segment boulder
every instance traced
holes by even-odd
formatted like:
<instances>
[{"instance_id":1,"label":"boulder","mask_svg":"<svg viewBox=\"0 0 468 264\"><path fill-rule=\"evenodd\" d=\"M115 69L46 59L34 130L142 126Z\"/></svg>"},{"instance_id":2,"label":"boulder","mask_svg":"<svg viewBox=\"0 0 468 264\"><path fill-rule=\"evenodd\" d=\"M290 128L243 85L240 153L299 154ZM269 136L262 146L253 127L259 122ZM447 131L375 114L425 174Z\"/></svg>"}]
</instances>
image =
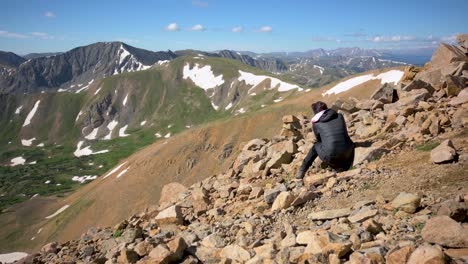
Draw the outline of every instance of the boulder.
<instances>
[{"instance_id":1,"label":"boulder","mask_svg":"<svg viewBox=\"0 0 468 264\"><path fill-rule=\"evenodd\" d=\"M395 209L398 209L405 212L410 213L414 213L419 206L421 200L419 196L414 194L410 193L401 192L391 203L391 207Z\"/></svg>"},{"instance_id":2,"label":"boulder","mask_svg":"<svg viewBox=\"0 0 468 264\"><path fill-rule=\"evenodd\" d=\"M372 209L368 207L363 207L355 213L354 213L348 217L348 220L352 223L360 223L376 215L377 215L378 211L377 209Z\"/></svg>"},{"instance_id":3,"label":"boulder","mask_svg":"<svg viewBox=\"0 0 468 264\"><path fill-rule=\"evenodd\" d=\"M283 150L278 152L274 152L270 160L267 162L266 167L269 168L273 169L278 168L283 164L289 164L292 160L292 154L285 149Z\"/></svg>"},{"instance_id":4,"label":"boulder","mask_svg":"<svg viewBox=\"0 0 468 264\"><path fill-rule=\"evenodd\" d=\"M457 96L457 97L452 98L448 105L450 105L454 106L463 104L467 102L468 102L468 88L465 88L459 92Z\"/></svg>"},{"instance_id":5,"label":"boulder","mask_svg":"<svg viewBox=\"0 0 468 264\"><path fill-rule=\"evenodd\" d=\"M371 99L379 101L385 104L393 103L397 101L398 100L398 96L396 90L395 91L395 86L389 83L384 83L371 97Z\"/></svg>"},{"instance_id":6,"label":"boulder","mask_svg":"<svg viewBox=\"0 0 468 264\"><path fill-rule=\"evenodd\" d=\"M402 91L408 92L413 90L420 89L424 89L428 91L430 93L428 94L433 94L435 90L433 86L430 84L421 80L414 80L404 87L403 86Z\"/></svg>"},{"instance_id":7,"label":"boulder","mask_svg":"<svg viewBox=\"0 0 468 264\"><path fill-rule=\"evenodd\" d=\"M157 215L155 219L156 221L159 225L170 224L182 224L183 222L183 218L181 209L179 205L174 205L162 211Z\"/></svg>"},{"instance_id":8,"label":"boulder","mask_svg":"<svg viewBox=\"0 0 468 264\"><path fill-rule=\"evenodd\" d=\"M171 253L168 247L164 244L160 244L150 251L149 256L151 259L152 263L169 263L169 259L171 255Z\"/></svg>"},{"instance_id":9,"label":"boulder","mask_svg":"<svg viewBox=\"0 0 468 264\"><path fill-rule=\"evenodd\" d=\"M308 218L312 220L328 220L343 217L349 216L351 212L350 208L341 208L343 209L327 210L316 212L312 212L314 213L309 214Z\"/></svg>"},{"instance_id":10,"label":"boulder","mask_svg":"<svg viewBox=\"0 0 468 264\"><path fill-rule=\"evenodd\" d=\"M287 188L282 183L274 188L269 189L265 190L263 195L264 197L264 201L269 204L272 204L275 200L278 195L282 192L287 191Z\"/></svg>"},{"instance_id":11,"label":"boulder","mask_svg":"<svg viewBox=\"0 0 468 264\"><path fill-rule=\"evenodd\" d=\"M295 116L293 115L287 115L282 117L282 122L286 124L293 123L299 123L299 119Z\"/></svg>"},{"instance_id":12,"label":"boulder","mask_svg":"<svg viewBox=\"0 0 468 264\"><path fill-rule=\"evenodd\" d=\"M303 231L298 233L296 237L296 243L302 245L306 245L310 243L311 243L315 236L315 232L309 230L307 231Z\"/></svg>"},{"instance_id":13,"label":"boulder","mask_svg":"<svg viewBox=\"0 0 468 264\"><path fill-rule=\"evenodd\" d=\"M457 248L463 248L468 247L468 229L463 228L459 223L447 216L437 216L430 219L426 224L423 229L421 233L424 240L431 243L435 243L443 246Z\"/></svg>"},{"instance_id":14,"label":"boulder","mask_svg":"<svg viewBox=\"0 0 468 264\"><path fill-rule=\"evenodd\" d=\"M293 201L291 204L291 206L296 206L301 205L305 203L318 197L319 195L315 192L308 190L302 190Z\"/></svg>"},{"instance_id":15,"label":"boulder","mask_svg":"<svg viewBox=\"0 0 468 264\"><path fill-rule=\"evenodd\" d=\"M142 234L142 230L141 227L137 227L135 228L127 228L123 233L118 239L119 240L122 242L127 243L127 244L130 243L134 242L137 238L141 238Z\"/></svg>"},{"instance_id":16,"label":"boulder","mask_svg":"<svg viewBox=\"0 0 468 264\"><path fill-rule=\"evenodd\" d=\"M452 45L441 43L438 49L434 53L431 59L430 68L434 69L437 68L446 69L447 73L443 70L442 72L444 75L449 74L450 71L448 69L450 68L451 64L455 62L468 61L468 58L464 52L460 49Z\"/></svg>"},{"instance_id":17,"label":"boulder","mask_svg":"<svg viewBox=\"0 0 468 264\"><path fill-rule=\"evenodd\" d=\"M448 97L453 97L458 95L461 91L463 89L466 87L465 82L465 78L448 75L449 76L445 76L445 79L442 85L442 88L446 90L445 91Z\"/></svg>"},{"instance_id":18,"label":"boulder","mask_svg":"<svg viewBox=\"0 0 468 264\"><path fill-rule=\"evenodd\" d=\"M443 264L447 263L446 257L440 248L440 247L428 245L421 245L413 252L408 260L407 264Z\"/></svg>"},{"instance_id":19,"label":"boulder","mask_svg":"<svg viewBox=\"0 0 468 264\"><path fill-rule=\"evenodd\" d=\"M52 242L45 245L41 248L41 252L48 253L56 254L59 251L58 244L57 242Z\"/></svg>"},{"instance_id":20,"label":"boulder","mask_svg":"<svg viewBox=\"0 0 468 264\"><path fill-rule=\"evenodd\" d=\"M224 238L223 238L219 235L215 233L206 237L201 241L201 245L210 248L222 248L226 246L226 242Z\"/></svg>"},{"instance_id":21,"label":"boulder","mask_svg":"<svg viewBox=\"0 0 468 264\"><path fill-rule=\"evenodd\" d=\"M177 202L179 194L184 192L187 191L187 188L181 184L177 182L173 182L163 186L160 196L159 203L161 209L164 209L168 207Z\"/></svg>"},{"instance_id":22,"label":"boulder","mask_svg":"<svg viewBox=\"0 0 468 264\"><path fill-rule=\"evenodd\" d=\"M375 143L370 146L359 146L359 144L356 145L358 145L355 149L355 155L353 165L355 166L359 164L361 164L365 161L373 161L379 159L384 153L388 153L389 151L388 149L384 148L382 143Z\"/></svg>"},{"instance_id":23,"label":"boulder","mask_svg":"<svg viewBox=\"0 0 468 264\"><path fill-rule=\"evenodd\" d=\"M406 245L408 246L398 247L393 249L388 252L386 256L386 263L389 264L406 264L411 254L414 250L414 247L411 245Z\"/></svg>"},{"instance_id":24,"label":"boulder","mask_svg":"<svg viewBox=\"0 0 468 264\"><path fill-rule=\"evenodd\" d=\"M169 262L173 263L178 261L182 259L184 255L184 252L187 247L187 245L184 239L180 237L177 237L166 244L170 252L170 254L169 259L168 257Z\"/></svg>"},{"instance_id":25,"label":"boulder","mask_svg":"<svg viewBox=\"0 0 468 264\"><path fill-rule=\"evenodd\" d=\"M458 222L468 222L468 201L466 200L463 202L458 202L453 200L449 200L441 204L437 212L437 215L444 215L448 216Z\"/></svg>"},{"instance_id":26,"label":"boulder","mask_svg":"<svg viewBox=\"0 0 468 264\"><path fill-rule=\"evenodd\" d=\"M271 210L274 211L288 208L291 204L294 201L295 197L292 193L288 192L281 192L276 198L272 206Z\"/></svg>"},{"instance_id":27,"label":"boulder","mask_svg":"<svg viewBox=\"0 0 468 264\"><path fill-rule=\"evenodd\" d=\"M449 249L445 250L445 254L446 254L450 257L455 260L460 260L460 263L468 263L468 248L463 248L461 249ZM456 261L455 263L457 263Z\"/></svg>"},{"instance_id":28,"label":"boulder","mask_svg":"<svg viewBox=\"0 0 468 264\"><path fill-rule=\"evenodd\" d=\"M256 151L261 149L267 142L267 140L263 139L252 139L254 140L250 140L247 144L245 144L242 150L243 151Z\"/></svg>"},{"instance_id":29,"label":"boulder","mask_svg":"<svg viewBox=\"0 0 468 264\"><path fill-rule=\"evenodd\" d=\"M316 234L311 241L307 246L304 253L319 254L328 254L332 253L337 254L339 258L340 258L347 254L351 249L352 243L348 240L343 237L337 235L327 231L321 231Z\"/></svg>"},{"instance_id":30,"label":"boulder","mask_svg":"<svg viewBox=\"0 0 468 264\"><path fill-rule=\"evenodd\" d=\"M353 113L359 110L356 106L356 103L353 101L344 101L340 99L338 99L329 107L337 111L340 110L350 113Z\"/></svg>"},{"instance_id":31,"label":"boulder","mask_svg":"<svg viewBox=\"0 0 468 264\"><path fill-rule=\"evenodd\" d=\"M220 253L220 257L230 259L237 262L244 262L248 261L251 257L249 252L243 248L237 245L228 245L222 249Z\"/></svg>"},{"instance_id":32,"label":"boulder","mask_svg":"<svg viewBox=\"0 0 468 264\"><path fill-rule=\"evenodd\" d=\"M431 156L431 160L432 162L437 164L451 162L457 159L458 153L457 155L456 149L455 149L451 140L447 139L448 140L445 140L438 146L432 150L430 156Z\"/></svg>"},{"instance_id":33,"label":"boulder","mask_svg":"<svg viewBox=\"0 0 468 264\"><path fill-rule=\"evenodd\" d=\"M120 253L119 257L117 258L117 262L122 264L135 263L139 260L139 255L133 250L124 248L124 249L121 250Z\"/></svg>"}]
</instances>

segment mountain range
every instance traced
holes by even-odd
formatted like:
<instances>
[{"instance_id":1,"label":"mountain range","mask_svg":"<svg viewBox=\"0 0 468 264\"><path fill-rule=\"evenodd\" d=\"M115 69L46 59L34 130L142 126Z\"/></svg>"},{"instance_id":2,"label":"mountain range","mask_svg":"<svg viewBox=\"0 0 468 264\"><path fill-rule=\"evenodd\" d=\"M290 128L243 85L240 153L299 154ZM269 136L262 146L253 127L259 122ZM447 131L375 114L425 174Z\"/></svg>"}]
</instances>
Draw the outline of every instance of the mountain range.
<instances>
[{"instance_id":1,"label":"mountain range","mask_svg":"<svg viewBox=\"0 0 468 264\"><path fill-rule=\"evenodd\" d=\"M342 50L340 54L350 53L349 58L342 55L291 58L269 57L233 51L204 52L195 50L155 52L138 49L120 42L90 44L64 53L36 57L26 61L19 56L7 54L1 67L0 118L0 206L0 223L9 225L13 222L19 223L12 232L2 230L2 245L9 243L8 249L18 248L25 242L31 249L47 239L72 239L86 227L97 224L108 225L139 211L159 197L161 185L176 180L190 184L227 169L232 165L244 142L254 137L270 137L276 134L278 128L270 125L286 113L304 114L313 99L322 98L329 103L341 98L355 97L359 100L368 97L385 83L395 82L413 69L404 63L388 61L372 52L367 55L355 49ZM357 84L353 91L327 96L321 93L357 80L365 80ZM70 207L66 213L51 221L43 213L53 211L65 199ZM41 227L45 235L35 241L29 239ZM358 76L349 76L367 69L374 69ZM116 177L106 181L107 176L117 172ZM337 82L333 81L343 77L350 78ZM325 84L321 89L311 89ZM17 230L28 230L21 234Z\"/></svg>"}]
</instances>

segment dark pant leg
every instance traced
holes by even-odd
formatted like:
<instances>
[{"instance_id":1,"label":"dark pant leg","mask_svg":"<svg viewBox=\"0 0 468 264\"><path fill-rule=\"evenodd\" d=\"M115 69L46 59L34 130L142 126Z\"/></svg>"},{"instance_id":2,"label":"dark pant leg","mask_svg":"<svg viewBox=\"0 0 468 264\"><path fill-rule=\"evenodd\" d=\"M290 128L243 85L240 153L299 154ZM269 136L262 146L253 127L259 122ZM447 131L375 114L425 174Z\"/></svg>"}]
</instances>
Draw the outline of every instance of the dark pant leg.
<instances>
[{"instance_id":1,"label":"dark pant leg","mask_svg":"<svg viewBox=\"0 0 468 264\"><path fill-rule=\"evenodd\" d=\"M304 160L300 168L300 171L306 172L310 167L313 163L316 158L318 157L318 152L317 154L315 143L314 145L310 150L308 154Z\"/></svg>"}]
</instances>

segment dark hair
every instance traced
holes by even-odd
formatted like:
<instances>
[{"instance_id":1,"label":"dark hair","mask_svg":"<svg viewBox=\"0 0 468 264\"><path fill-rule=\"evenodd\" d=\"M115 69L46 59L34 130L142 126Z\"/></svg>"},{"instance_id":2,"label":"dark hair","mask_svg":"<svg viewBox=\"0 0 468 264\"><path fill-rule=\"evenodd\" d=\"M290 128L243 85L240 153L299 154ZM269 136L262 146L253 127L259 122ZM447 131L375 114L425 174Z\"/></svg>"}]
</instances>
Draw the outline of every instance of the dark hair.
<instances>
[{"instance_id":1,"label":"dark hair","mask_svg":"<svg viewBox=\"0 0 468 264\"><path fill-rule=\"evenodd\" d=\"M322 101L318 101L314 103L311 106L312 109L315 114L319 113L321 111L326 110L328 109L327 105L323 102Z\"/></svg>"}]
</instances>

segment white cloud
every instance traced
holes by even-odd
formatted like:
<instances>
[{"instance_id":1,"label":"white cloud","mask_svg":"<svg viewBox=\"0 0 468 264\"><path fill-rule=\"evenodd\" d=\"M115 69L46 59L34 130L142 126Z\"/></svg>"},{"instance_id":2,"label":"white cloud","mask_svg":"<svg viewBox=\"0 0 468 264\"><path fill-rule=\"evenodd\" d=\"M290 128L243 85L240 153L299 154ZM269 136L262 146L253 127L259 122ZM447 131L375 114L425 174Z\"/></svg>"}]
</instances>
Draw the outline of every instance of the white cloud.
<instances>
[{"instance_id":1,"label":"white cloud","mask_svg":"<svg viewBox=\"0 0 468 264\"><path fill-rule=\"evenodd\" d=\"M445 36L440 39L440 41L448 43L453 44L456 42L456 38L458 34L459 33L455 33L455 34L449 36Z\"/></svg>"},{"instance_id":2,"label":"white cloud","mask_svg":"<svg viewBox=\"0 0 468 264\"><path fill-rule=\"evenodd\" d=\"M340 43L343 42L339 39L332 37L313 37L312 40L314 42L335 42Z\"/></svg>"},{"instance_id":3,"label":"white cloud","mask_svg":"<svg viewBox=\"0 0 468 264\"><path fill-rule=\"evenodd\" d=\"M198 24L196 25L193 26L193 28L192 26L190 30L195 31L204 31L205 29L202 25Z\"/></svg>"},{"instance_id":4,"label":"white cloud","mask_svg":"<svg viewBox=\"0 0 468 264\"><path fill-rule=\"evenodd\" d=\"M177 24L178 23L170 23L165 29L168 31L179 31L180 29Z\"/></svg>"},{"instance_id":5,"label":"white cloud","mask_svg":"<svg viewBox=\"0 0 468 264\"><path fill-rule=\"evenodd\" d=\"M28 36L27 35L11 32L0 30L0 37L12 38L21 39L28 38Z\"/></svg>"},{"instance_id":6,"label":"white cloud","mask_svg":"<svg viewBox=\"0 0 468 264\"><path fill-rule=\"evenodd\" d=\"M48 11L44 13L44 16L50 18L55 18L56 16L53 12L49 11Z\"/></svg>"},{"instance_id":7,"label":"white cloud","mask_svg":"<svg viewBox=\"0 0 468 264\"><path fill-rule=\"evenodd\" d=\"M54 37L49 35L49 34L42 32L32 32L31 35L42 39L53 39Z\"/></svg>"},{"instance_id":8,"label":"white cloud","mask_svg":"<svg viewBox=\"0 0 468 264\"><path fill-rule=\"evenodd\" d=\"M418 39L414 36L404 36L396 35L394 36L376 36L368 39L369 41L374 42L394 42L411 41L415 41Z\"/></svg>"},{"instance_id":9,"label":"white cloud","mask_svg":"<svg viewBox=\"0 0 468 264\"><path fill-rule=\"evenodd\" d=\"M265 26L261 27L258 31L261 32L269 33L270 32L273 30L271 26Z\"/></svg>"},{"instance_id":10,"label":"white cloud","mask_svg":"<svg viewBox=\"0 0 468 264\"><path fill-rule=\"evenodd\" d=\"M242 32L243 31L243 27L239 26L232 28L232 32L237 32L235 33Z\"/></svg>"}]
</instances>

